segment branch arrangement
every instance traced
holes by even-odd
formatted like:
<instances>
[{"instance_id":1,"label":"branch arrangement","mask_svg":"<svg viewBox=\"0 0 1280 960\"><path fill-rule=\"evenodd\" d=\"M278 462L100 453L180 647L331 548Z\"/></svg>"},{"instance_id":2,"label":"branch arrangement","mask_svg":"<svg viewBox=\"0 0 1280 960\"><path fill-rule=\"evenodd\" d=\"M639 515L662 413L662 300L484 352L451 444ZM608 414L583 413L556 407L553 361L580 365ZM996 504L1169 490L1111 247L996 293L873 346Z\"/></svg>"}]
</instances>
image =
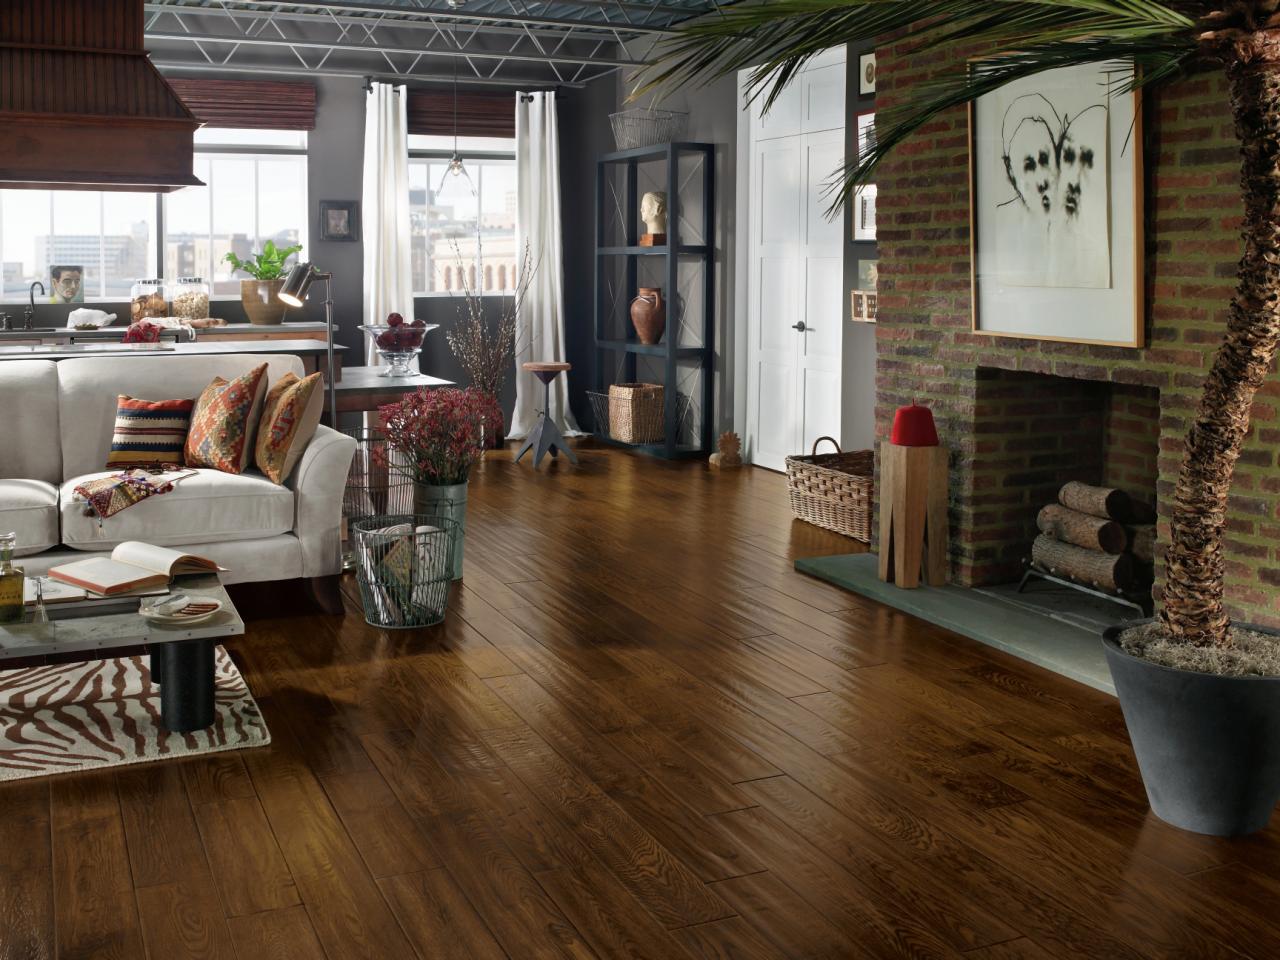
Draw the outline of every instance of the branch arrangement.
<instances>
[{"instance_id":1,"label":"branch arrangement","mask_svg":"<svg viewBox=\"0 0 1280 960\"><path fill-rule=\"evenodd\" d=\"M517 353L518 319L533 280L540 266L540 261L534 262L530 244L525 244L515 290L512 295L502 297L502 310L496 322L492 322L486 317L482 292L473 288L465 262L455 241L453 247L459 265L463 288L459 322L446 335L452 353L469 376L475 388L497 398Z\"/></svg>"}]
</instances>

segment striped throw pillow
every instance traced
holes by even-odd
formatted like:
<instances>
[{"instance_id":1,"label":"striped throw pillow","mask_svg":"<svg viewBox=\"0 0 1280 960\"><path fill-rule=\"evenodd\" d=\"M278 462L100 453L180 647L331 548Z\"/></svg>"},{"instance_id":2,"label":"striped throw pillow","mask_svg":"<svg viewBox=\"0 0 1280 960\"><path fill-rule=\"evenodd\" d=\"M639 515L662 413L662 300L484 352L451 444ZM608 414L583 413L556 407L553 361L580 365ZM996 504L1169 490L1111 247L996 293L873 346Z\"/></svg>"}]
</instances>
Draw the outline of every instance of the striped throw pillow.
<instances>
[{"instance_id":1,"label":"striped throw pillow","mask_svg":"<svg viewBox=\"0 0 1280 960\"><path fill-rule=\"evenodd\" d=\"M184 464L184 451L194 399L182 399L150 401L119 395L114 430L106 467L112 469L142 468Z\"/></svg>"}]
</instances>

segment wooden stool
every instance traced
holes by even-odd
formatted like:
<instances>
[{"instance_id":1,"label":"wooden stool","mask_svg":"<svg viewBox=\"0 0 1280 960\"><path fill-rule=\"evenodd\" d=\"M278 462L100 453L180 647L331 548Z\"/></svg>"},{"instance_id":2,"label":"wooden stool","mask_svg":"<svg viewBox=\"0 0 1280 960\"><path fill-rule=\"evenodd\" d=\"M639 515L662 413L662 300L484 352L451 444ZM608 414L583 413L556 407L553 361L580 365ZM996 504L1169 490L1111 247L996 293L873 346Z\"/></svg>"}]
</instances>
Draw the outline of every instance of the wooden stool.
<instances>
[{"instance_id":1,"label":"wooden stool","mask_svg":"<svg viewBox=\"0 0 1280 960\"><path fill-rule=\"evenodd\" d=\"M516 456L515 463L519 461L529 449L534 449L534 465L536 469L544 455L549 452L554 459L559 451L563 451L569 460L576 465L578 461L575 454L565 443L560 431L549 415L549 396L550 384L560 373L571 369L571 364L564 362L527 362L522 364L523 369L533 373L544 385L544 408L541 412L537 423Z\"/></svg>"},{"instance_id":2,"label":"wooden stool","mask_svg":"<svg viewBox=\"0 0 1280 960\"><path fill-rule=\"evenodd\" d=\"M896 445L886 441L881 446L879 579L906 589L919 586L922 571L928 585L941 586L947 582L947 509L948 451L942 446L913 447Z\"/></svg>"}]
</instances>

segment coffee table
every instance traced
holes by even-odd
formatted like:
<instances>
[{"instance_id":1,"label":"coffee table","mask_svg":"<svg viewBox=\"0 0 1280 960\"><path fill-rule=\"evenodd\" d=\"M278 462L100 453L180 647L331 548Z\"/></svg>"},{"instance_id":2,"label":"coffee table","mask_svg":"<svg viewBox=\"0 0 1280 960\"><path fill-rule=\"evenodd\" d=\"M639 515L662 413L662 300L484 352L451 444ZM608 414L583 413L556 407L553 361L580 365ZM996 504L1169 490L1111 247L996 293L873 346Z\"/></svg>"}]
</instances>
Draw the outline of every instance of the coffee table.
<instances>
[{"instance_id":1,"label":"coffee table","mask_svg":"<svg viewBox=\"0 0 1280 960\"><path fill-rule=\"evenodd\" d=\"M224 607L210 619L196 624L173 626L158 624L138 614L139 599L135 597L48 605L48 623L0 623L0 668L5 660L72 653L79 660L109 659L117 649L146 644L150 653L152 681L161 687L161 722L170 732L190 732L210 726L215 718L214 652L217 640L244 634L244 624L216 574L202 574L175 578L172 589L196 600L219 600Z\"/></svg>"}]
</instances>

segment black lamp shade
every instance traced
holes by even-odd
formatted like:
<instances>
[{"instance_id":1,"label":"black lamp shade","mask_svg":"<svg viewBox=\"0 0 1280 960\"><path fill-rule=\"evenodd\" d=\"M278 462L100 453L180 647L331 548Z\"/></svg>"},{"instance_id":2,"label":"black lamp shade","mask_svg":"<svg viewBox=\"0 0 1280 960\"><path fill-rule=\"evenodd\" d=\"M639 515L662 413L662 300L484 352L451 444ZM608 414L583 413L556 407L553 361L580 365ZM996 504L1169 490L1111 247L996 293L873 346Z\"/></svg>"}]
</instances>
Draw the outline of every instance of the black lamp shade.
<instances>
[{"instance_id":1,"label":"black lamp shade","mask_svg":"<svg viewBox=\"0 0 1280 960\"><path fill-rule=\"evenodd\" d=\"M284 284L277 296L280 301L292 307L300 308L307 297L309 289L317 274L311 262L297 263L287 276Z\"/></svg>"}]
</instances>

